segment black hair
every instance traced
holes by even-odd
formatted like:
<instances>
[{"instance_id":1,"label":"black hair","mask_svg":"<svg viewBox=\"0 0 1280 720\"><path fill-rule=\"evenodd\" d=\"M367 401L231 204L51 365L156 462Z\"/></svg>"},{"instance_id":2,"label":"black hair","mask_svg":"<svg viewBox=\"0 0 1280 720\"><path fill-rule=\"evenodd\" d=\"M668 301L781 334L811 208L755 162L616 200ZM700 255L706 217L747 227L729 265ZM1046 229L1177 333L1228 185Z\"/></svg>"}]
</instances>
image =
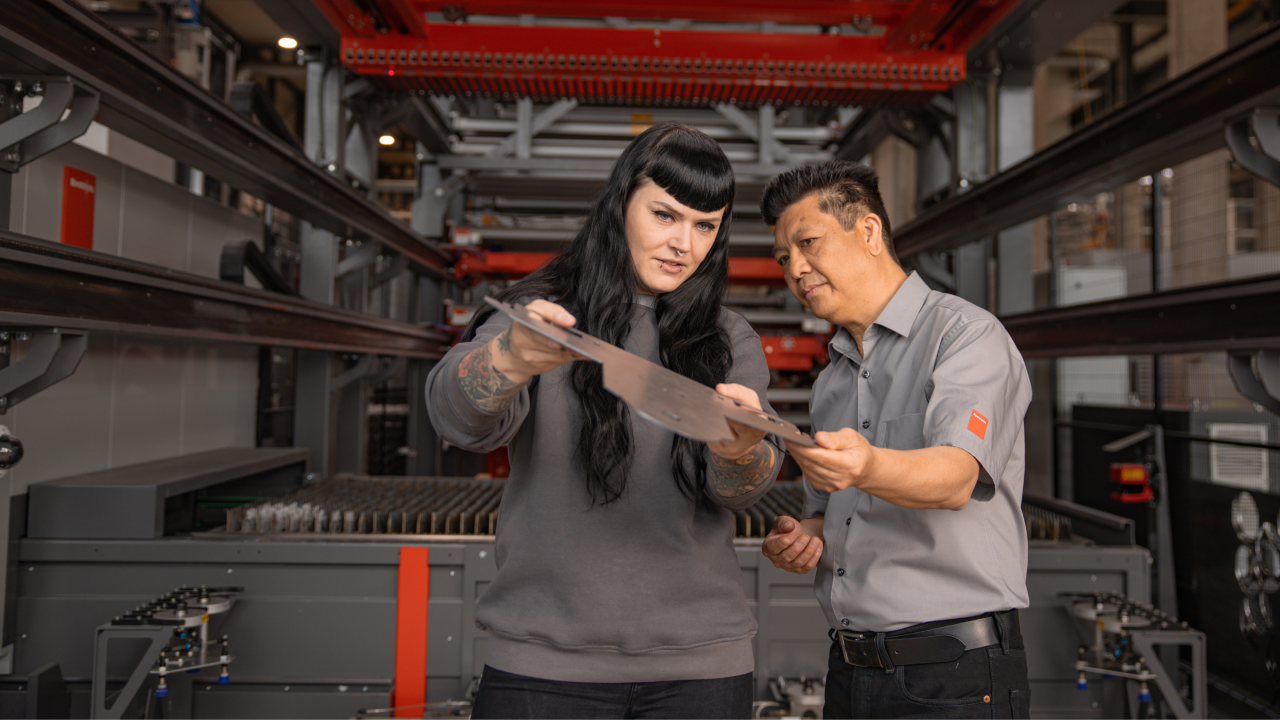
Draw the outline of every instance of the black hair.
<instances>
[{"instance_id":1,"label":"black hair","mask_svg":"<svg viewBox=\"0 0 1280 720\"><path fill-rule=\"evenodd\" d=\"M522 281L493 295L509 303L542 297L562 305L577 318L575 328L621 347L630 333L631 304L637 292L637 279L625 232L626 208L636 188L649 179L679 202L703 213L725 209L714 243L694 274L674 290L659 296L655 308L658 320L660 360L664 366L711 387L727 378L732 359L728 335L719 325L720 304L727 283L728 241L735 186L731 165L718 144L699 130L668 121L651 127L639 135L621 154L582 227L566 250ZM591 501L605 506L622 496L629 479L633 448L629 408L602 386L603 372L599 363L578 361L572 364L568 376L581 412L576 458L585 475ZM676 435L671 450L672 470L683 495L707 507L705 444ZM466 335L468 340L493 311L486 307L487 312L478 312Z\"/></svg>"},{"instance_id":2,"label":"black hair","mask_svg":"<svg viewBox=\"0 0 1280 720\"><path fill-rule=\"evenodd\" d=\"M889 219L878 188L878 175L871 166L851 161L832 161L820 164L800 166L774 177L766 186L760 204L766 225L774 226L788 207L813 195L820 195L819 208L839 221L844 231L852 230L858 218L868 213L876 215L881 220L882 240L890 256L897 264L898 260L893 244Z\"/></svg>"}]
</instances>

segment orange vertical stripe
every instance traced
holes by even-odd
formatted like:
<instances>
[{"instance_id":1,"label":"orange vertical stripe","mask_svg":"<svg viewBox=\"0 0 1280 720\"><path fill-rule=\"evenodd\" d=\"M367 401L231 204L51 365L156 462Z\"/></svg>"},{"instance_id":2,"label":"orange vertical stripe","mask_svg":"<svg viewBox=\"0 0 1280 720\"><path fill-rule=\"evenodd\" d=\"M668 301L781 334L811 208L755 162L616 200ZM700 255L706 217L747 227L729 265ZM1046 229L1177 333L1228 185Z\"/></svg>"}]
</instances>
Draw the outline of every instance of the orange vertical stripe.
<instances>
[{"instance_id":1,"label":"orange vertical stripe","mask_svg":"<svg viewBox=\"0 0 1280 720\"><path fill-rule=\"evenodd\" d=\"M401 547L400 554L397 606L396 654L393 706L400 707L419 705L426 702L426 675L428 620L428 605L430 594L429 547ZM424 711L421 707L414 709L407 708L396 712L396 717L422 717Z\"/></svg>"}]
</instances>

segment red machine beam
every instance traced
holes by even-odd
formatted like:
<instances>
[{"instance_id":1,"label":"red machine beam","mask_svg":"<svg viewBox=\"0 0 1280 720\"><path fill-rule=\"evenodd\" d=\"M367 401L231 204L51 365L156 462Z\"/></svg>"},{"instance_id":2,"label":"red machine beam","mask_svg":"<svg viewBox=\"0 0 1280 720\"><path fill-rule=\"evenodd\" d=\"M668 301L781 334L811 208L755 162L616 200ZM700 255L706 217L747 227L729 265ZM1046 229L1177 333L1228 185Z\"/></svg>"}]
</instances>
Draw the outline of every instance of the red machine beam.
<instances>
[{"instance_id":1,"label":"red machine beam","mask_svg":"<svg viewBox=\"0 0 1280 720\"><path fill-rule=\"evenodd\" d=\"M642 3L613 0L553 0L532 5L526 0L413 0L414 5L422 12L444 13L459 8L465 14L478 15L518 16L531 13L531 6L536 15L543 17L570 18L594 18L617 17L642 20L679 18L700 21L767 22L840 26L851 23L853 18L868 19L874 24L891 24L905 15L911 8L910 3L899 0L794 0L784 3L773 0L738 0L731 5L719 3L696 4L677 0L658 0Z\"/></svg>"},{"instance_id":2,"label":"red machine beam","mask_svg":"<svg viewBox=\"0 0 1280 720\"><path fill-rule=\"evenodd\" d=\"M964 54L934 50L893 53L884 50L884 36L817 36L596 28L447 25L424 23L426 39L386 33L372 37L343 36L342 59L349 68L376 81L383 89L550 99L572 97L588 102L691 105L733 101L746 106L765 104L906 104L924 102L935 92L947 90L964 77Z\"/></svg>"},{"instance_id":3,"label":"red machine beam","mask_svg":"<svg viewBox=\"0 0 1280 720\"><path fill-rule=\"evenodd\" d=\"M760 338L765 354L767 367L772 370L795 371L811 371L815 364L825 365L828 361L826 342L822 337L814 335L786 336L765 335Z\"/></svg>"}]
</instances>

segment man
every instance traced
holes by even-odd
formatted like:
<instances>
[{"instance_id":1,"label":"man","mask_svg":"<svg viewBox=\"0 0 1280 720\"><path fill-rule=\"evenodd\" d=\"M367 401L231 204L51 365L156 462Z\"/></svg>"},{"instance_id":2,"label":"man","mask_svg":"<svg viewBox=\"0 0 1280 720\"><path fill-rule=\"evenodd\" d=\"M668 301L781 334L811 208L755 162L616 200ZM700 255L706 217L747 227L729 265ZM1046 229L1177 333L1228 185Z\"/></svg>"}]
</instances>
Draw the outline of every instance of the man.
<instances>
[{"instance_id":1,"label":"man","mask_svg":"<svg viewBox=\"0 0 1280 720\"><path fill-rule=\"evenodd\" d=\"M1023 418L1032 394L1023 360L998 319L960 298L930 290L918 276L905 274L897 261L875 171L858 163L834 162L785 172L768 184L761 204L765 220L774 230L774 254L794 295L815 314L839 328L829 346L831 362L817 379L810 402L817 449L788 445L806 480L803 519L779 518L762 549L776 566L802 574L818 567L814 590L832 629L824 717L1027 717L1030 704L1025 655L1016 610L1028 606L1026 583L1027 541L1020 507L1024 470Z\"/></svg>"}]
</instances>

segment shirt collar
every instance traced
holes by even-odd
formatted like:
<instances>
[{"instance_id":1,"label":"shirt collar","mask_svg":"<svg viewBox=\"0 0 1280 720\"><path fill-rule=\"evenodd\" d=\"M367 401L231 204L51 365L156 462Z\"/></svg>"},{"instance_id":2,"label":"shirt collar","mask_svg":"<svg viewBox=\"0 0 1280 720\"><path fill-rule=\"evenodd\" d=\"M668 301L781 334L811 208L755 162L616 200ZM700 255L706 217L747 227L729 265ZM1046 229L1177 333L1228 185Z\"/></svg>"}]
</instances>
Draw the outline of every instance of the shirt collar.
<instances>
[{"instance_id":1,"label":"shirt collar","mask_svg":"<svg viewBox=\"0 0 1280 720\"><path fill-rule=\"evenodd\" d=\"M904 337L908 337L930 291L927 285L913 270L871 326L879 325ZM829 348L860 363L862 357L851 334L845 327L839 327L829 344Z\"/></svg>"},{"instance_id":2,"label":"shirt collar","mask_svg":"<svg viewBox=\"0 0 1280 720\"><path fill-rule=\"evenodd\" d=\"M930 292L928 285L913 271L894 295L872 325L879 325L904 337L909 337L910 332Z\"/></svg>"},{"instance_id":3,"label":"shirt collar","mask_svg":"<svg viewBox=\"0 0 1280 720\"><path fill-rule=\"evenodd\" d=\"M655 308L658 299L657 296L644 294L638 292L634 294L633 303L638 304L650 308Z\"/></svg>"}]
</instances>

